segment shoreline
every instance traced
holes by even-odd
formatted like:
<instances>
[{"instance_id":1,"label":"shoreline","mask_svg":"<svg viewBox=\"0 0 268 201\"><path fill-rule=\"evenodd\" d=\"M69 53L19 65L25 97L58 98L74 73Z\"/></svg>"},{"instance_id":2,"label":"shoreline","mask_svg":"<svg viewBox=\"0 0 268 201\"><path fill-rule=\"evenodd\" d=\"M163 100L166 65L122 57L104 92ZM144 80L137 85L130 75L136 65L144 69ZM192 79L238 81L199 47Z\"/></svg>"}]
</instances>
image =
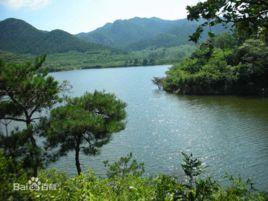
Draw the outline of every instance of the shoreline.
<instances>
[{"instance_id":1,"label":"shoreline","mask_svg":"<svg viewBox=\"0 0 268 201\"><path fill-rule=\"evenodd\" d=\"M144 66L140 65L134 66L116 66L100 67L85 67L74 69L66 69L56 70L58 69L52 70L48 69L48 72L51 73L68 71L83 70L99 69L105 69L120 68L128 68L143 67L154 67L167 66L171 67L173 65L171 64L161 64L157 65L148 65Z\"/></svg>"}]
</instances>

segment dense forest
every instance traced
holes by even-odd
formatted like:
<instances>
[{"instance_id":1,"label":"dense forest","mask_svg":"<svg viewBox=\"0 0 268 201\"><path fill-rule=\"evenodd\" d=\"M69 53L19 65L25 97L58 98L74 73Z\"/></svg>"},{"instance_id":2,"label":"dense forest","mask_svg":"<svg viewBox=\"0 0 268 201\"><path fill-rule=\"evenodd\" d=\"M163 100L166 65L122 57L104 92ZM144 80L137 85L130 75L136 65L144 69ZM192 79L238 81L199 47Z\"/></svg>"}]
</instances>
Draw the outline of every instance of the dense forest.
<instances>
[{"instance_id":1,"label":"dense forest","mask_svg":"<svg viewBox=\"0 0 268 201\"><path fill-rule=\"evenodd\" d=\"M126 103L113 94L102 91L87 92L78 97L70 97L65 94L71 87L67 82L60 83L53 78L44 67L46 60L46 56L40 56L33 60L31 56L27 57L25 62L16 62L26 59L11 53L3 52L9 58L8 62L0 61L0 117L2 129L0 135L0 200L34 200L71 200L96 200L101 201L105 200L132 201L140 200L171 201L175 200L188 201L198 201L213 200L217 201L254 200L263 201L268 200L267 192L261 192L254 188L254 181L243 181L240 177L225 176L226 185L204 175L206 165L189 153L181 153L182 162L181 167L185 174L185 178L179 178L165 173L153 176L144 175L144 164L136 161L131 153L113 163L105 160L104 165L107 169L107 176L103 178L95 175L93 171L84 170L81 166L81 154L93 157L101 151L102 147L108 144L111 140L113 135L125 129L127 122ZM190 37L191 41L198 42L206 26L213 26L217 24L233 24L233 31L217 35L208 31L209 38L200 44L198 49L194 50L190 56L168 71L165 78L155 78L153 81L168 92L183 94L224 94L267 95L268 91L267 73L268 57L267 41L268 31L268 2L264 0L238 1L215 1L207 0L192 6L187 7L189 20L197 20L202 18L201 23ZM55 162L70 152L74 152L73 161L78 175L71 177L60 171L46 169L50 164ZM141 63L148 65L154 62L150 57L139 59L138 54L147 55L147 49L143 53L134 52L135 57L128 57L126 65L133 65ZM69 55L76 54L76 58L82 59L83 55L76 52ZM15 129L10 125L15 122L21 124ZM185 44L185 48L189 53L192 49ZM61 53L56 52L54 57L60 57ZM148 55L155 53L151 51Z\"/></svg>"},{"instance_id":2,"label":"dense forest","mask_svg":"<svg viewBox=\"0 0 268 201\"><path fill-rule=\"evenodd\" d=\"M166 73L166 77L162 78L157 78L153 81L162 86L166 91L181 94L196 94L200 95L213 94L215 95L222 94L255 95L268 96L268 20L267 15L268 1L253 1L248 3L241 1L233 3L222 1L224 2L208 4L208 2L200 3L195 6L187 8L189 12L188 19L190 20L207 19L196 31L190 38L193 42L198 42L200 35L203 31L203 27L208 26L215 26L216 24L223 23L227 24L232 22L233 26L229 33L217 34L209 32L209 38L200 44L198 49L193 52L191 56L183 60L180 64L173 67ZM222 18L217 16L223 16Z\"/></svg>"}]
</instances>

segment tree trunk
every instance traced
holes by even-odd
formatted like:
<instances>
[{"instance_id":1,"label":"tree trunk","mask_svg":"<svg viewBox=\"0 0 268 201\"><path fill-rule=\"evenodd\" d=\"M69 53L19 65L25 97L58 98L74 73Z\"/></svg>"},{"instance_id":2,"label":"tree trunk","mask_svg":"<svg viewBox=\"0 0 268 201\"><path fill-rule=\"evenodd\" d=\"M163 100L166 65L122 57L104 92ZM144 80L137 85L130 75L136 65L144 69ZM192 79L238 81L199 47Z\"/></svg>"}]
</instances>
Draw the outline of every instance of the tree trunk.
<instances>
[{"instance_id":1,"label":"tree trunk","mask_svg":"<svg viewBox=\"0 0 268 201\"><path fill-rule=\"evenodd\" d=\"M38 148L36 144L36 142L33 136L31 136L30 139L31 139L31 143L33 147L33 152L32 150L33 156L33 176L36 177L37 177L38 173L38 157L37 148Z\"/></svg>"},{"instance_id":2,"label":"tree trunk","mask_svg":"<svg viewBox=\"0 0 268 201\"><path fill-rule=\"evenodd\" d=\"M80 175L82 171L81 168L79 156L80 149L79 144L75 149L75 159L77 171L78 175Z\"/></svg>"},{"instance_id":3,"label":"tree trunk","mask_svg":"<svg viewBox=\"0 0 268 201\"><path fill-rule=\"evenodd\" d=\"M33 149L32 151L31 149L30 155L32 156L33 164L33 176L36 177L37 177L38 173L38 155L37 150L38 148L35 140L33 136L33 131L31 127L31 120L29 119L25 121L27 122L26 123L29 134L29 136Z\"/></svg>"}]
</instances>

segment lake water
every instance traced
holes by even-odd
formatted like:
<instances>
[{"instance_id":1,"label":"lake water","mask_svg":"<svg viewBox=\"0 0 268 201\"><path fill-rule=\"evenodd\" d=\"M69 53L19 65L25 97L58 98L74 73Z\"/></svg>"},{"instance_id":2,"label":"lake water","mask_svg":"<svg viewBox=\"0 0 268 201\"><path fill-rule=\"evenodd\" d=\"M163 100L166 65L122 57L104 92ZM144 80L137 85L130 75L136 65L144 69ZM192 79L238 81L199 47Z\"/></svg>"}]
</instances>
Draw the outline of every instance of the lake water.
<instances>
[{"instance_id":1,"label":"lake water","mask_svg":"<svg viewBox=\"0 0 268 201\"><path fill-rule=\"evenodd\" d=\"M152 175L158 173L164 173L182 176L183 172L180 166L181 158L180 151L191 152L202 160L207 165L206 174L221 180L221 176L228 173L246 178L252 178L257 187L263 190L268 190L268 99L260 98L247 98L212 96L176 96L158 90L151 81L154 76L163 76L168 66L118 68L85 70L51 73L59 81L68 80L73 86L70 96L79 96L87 91L102 90L113 93L127 103L127 124L125 130L115 134L111 142L103 147L99 156L80 156L83 170L93 168L98 175L105 175L105 169L103 164L104 160L114 161L128 153L132 152L137 160L145 163L146 173ZM53 165L71 174L76 174L74 155L71 153Z\"/></svg>"}]
</instances>

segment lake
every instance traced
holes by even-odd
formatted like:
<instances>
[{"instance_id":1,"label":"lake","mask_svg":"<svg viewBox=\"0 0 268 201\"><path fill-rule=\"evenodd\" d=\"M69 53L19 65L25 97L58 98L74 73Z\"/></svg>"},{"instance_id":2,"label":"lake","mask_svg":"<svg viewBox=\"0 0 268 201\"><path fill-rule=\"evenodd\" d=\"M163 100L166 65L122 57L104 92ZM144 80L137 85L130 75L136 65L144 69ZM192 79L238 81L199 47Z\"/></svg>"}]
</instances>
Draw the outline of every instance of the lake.
<instances>
[{"instance_id":1,"label":"lake","mask_svg":"<svg viewBox=\"0 0 268 201\"><path fill-rule=\"evenodd\" d=\"M113 93L127 103L127 125L124 131L114 134L112 141L103 147L100 154L96 156L81 156L82 167L84 171L92 167L98 175L105 176L104 160L115 161L120 157L132 152L137 160L145 163L146 173L152 175L159 173L171 174L180 176L184 175L180 166L181 158L181 151L192 153L199 158L207 165L206 174L223 181L222 176L228 173L245 178L252 178L257 187L262 190L268 190L268 98L256 98L212 96L177 96L160 91L153 85L151 80L155 76L164 76L165 72L170 66L156 66L152 67L117 68L82 70L51 73L59 81L68 80L73 87L70 96L79 96L87 91L102 90ZM73 152L62 158L53 165L73 175L76 171Z\"/></svg>"}]
</instances>

